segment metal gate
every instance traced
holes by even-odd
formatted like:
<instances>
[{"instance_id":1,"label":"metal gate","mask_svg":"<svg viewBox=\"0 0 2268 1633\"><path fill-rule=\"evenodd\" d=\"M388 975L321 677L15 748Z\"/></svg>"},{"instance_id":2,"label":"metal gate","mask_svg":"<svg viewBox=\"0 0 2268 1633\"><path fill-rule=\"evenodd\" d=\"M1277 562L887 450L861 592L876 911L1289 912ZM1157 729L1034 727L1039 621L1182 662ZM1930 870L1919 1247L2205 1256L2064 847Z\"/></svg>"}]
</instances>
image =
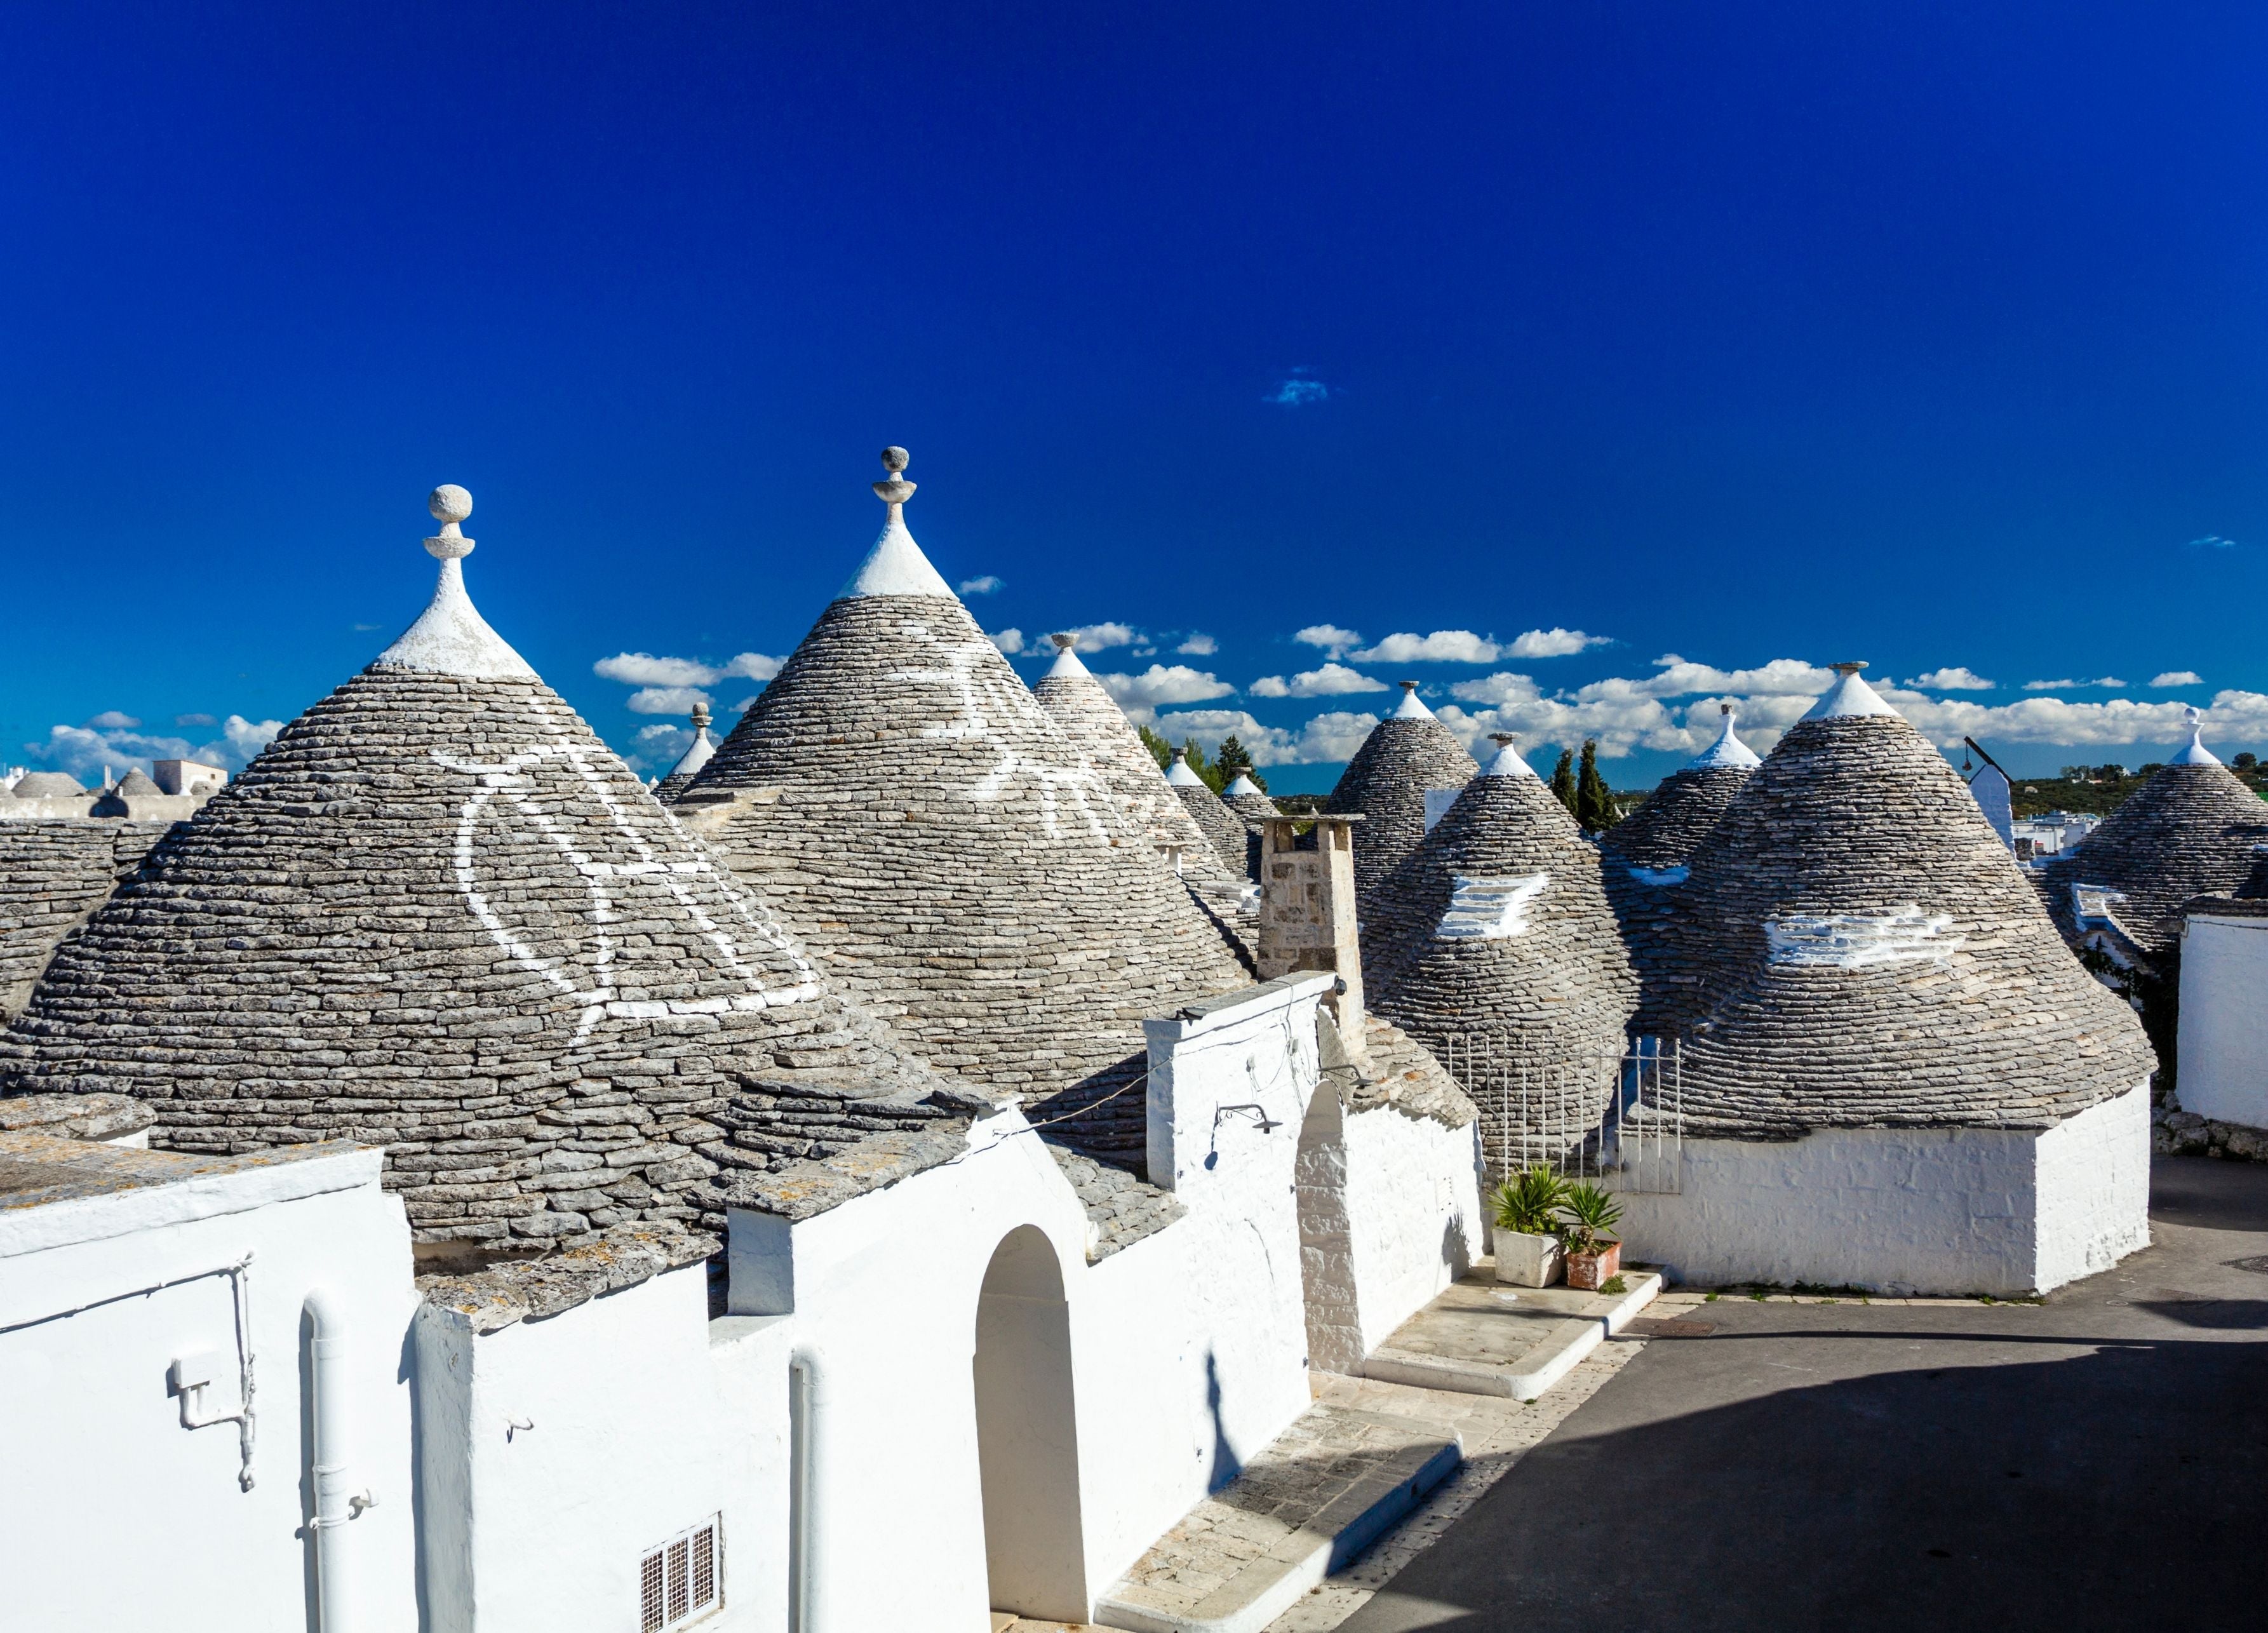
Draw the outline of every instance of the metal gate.
<instances>
[{"instance_id":1,"label":"metal gate","mask_svg":"<svg viewBox=\"0 0 2268 1633\"><path fill-rule=\"evenodd\" d=\"M1434 1050L1438 1059L1481 1109L1485 1157L1492 1183L1536 1164L1620 1192L1675 1194L1682 1188L1683 1102L1681 1052L1676 1038L1639 1037L1621 1052L1546 1056L1513 1033L1472 1033L1454 1034Z\"/></svg>"}]
</instances>

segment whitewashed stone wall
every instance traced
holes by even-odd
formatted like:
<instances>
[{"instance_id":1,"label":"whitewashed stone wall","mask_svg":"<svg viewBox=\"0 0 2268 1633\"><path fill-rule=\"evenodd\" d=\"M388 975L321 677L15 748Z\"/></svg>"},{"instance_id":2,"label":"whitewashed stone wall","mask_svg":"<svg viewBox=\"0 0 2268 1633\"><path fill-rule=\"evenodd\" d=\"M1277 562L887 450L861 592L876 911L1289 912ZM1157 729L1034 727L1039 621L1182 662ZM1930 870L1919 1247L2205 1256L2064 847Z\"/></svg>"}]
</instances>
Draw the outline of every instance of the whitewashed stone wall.
<instances>
[{"instance_id":1,"label":"whitewashed stone wall","mask_svg":"<svg viewBox=\"0 0 2268 1633\"><path fill-rule=\"evenodd\" d=\"M2212 1121L2268 1129L2268 917L2229 916L2192 912L2188 917L2181 951L2177 1098L2183 1109Z\"/></svg>"},{"instance_id":2,"label":"whitewashed stone wall","mask_svg":"<svg viewBox=\"0 0 2268 1633\"><path fill-rule=\"evenodd\" d=\"M1480 1198L1482 1174L1479 1122L1454 1129L1387 1107L1355 1114L1346 1122L1348 1216L1359 1302L1361 1348L1366 1355L1470 1267L1487 1245Z\"/></svg>"},{"instance_id":3,"label":"whitewashed stone wall","mask_svg":"<svg viewBox=\"0 0 2268 1633\"><path fill-rule=\"evenodd\" d=\"M542 1318L476 1335L449 1309L421 1306L416 1333L428 1624L433 1633L519 1627L598 1630L637 1626L639 1560L672 1536L722 1512L724 1598L732 1626L755 1626L757 1606L784 1601L784 1526L760 1500L759 1450L777 1451L778 1424L748 1423L733 1409L711 1351L705 1268L697 1263Z\"/></svg>"},{"instance_id":4,"label":"whitewashed stone wall","mask_svg":"<svg viewBox=\"0 0 2268 1633\"><path fill-rule=\"evenodd\" d=\"M309 1539L306 1527L302 1305L320 1287L344 1320L350 1489L378 1499L335 1534L354 1575L364 1633L408 1633L417 1627L409 1382L402 1376L403 1337L414 1304L409 1235L401 1203L379 1189L379 1152L337 1149L266 1158L230 1171L11 1210L0 1226L1 1532L12 1570L1 1623L18 1628L114 1627L219 1633L308 1626ZM197 1274L247 1257L255 1425L251 1490L239 1488L240 1438L233 1423L187 1430L166 1374L173 1359L200 1350L227 1357L204 1407L209 1416L239 1404L236 1310L229 1276ZM153 1166L188 1160L149 1152Z\"/></svg>"},{"instance_id":5,"label":"whitewashed stone wall","mask_svg":"<svg viewBox=\"0 0 2268 1633\"><path fill-rule=\"evenodd\" d=\"M1851 1285L1890 1294L2039 1292L2105 1267L2147 1241L2147 1089L2142 1085L2048 1131L1879 1129L1820 1130L1794 1142L1686 1140L1680 1195L1626 1195L1621 1229L1630 1259L1666 1265L1674 1279L1701 1284L1746 1284Z\"/></svg>"}]
</instances>

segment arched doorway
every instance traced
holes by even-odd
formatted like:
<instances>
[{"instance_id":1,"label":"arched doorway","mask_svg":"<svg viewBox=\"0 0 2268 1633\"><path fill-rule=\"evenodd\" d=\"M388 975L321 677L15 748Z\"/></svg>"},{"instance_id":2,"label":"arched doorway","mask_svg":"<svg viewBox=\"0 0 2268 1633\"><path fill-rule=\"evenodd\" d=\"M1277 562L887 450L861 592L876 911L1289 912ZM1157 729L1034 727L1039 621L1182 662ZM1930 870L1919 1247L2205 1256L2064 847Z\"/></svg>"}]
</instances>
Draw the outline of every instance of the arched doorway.
<instances>
[{"instance_id":1,"label":"arched doorway","mask_svg":"<svg viewBox=\"0 0 2268 1633\"><path fill-rule=\"evenodd\" d=\"M986 1554L991 1607L1042 1620L1084 1622L1090 1609L1085 1575L1072 1370L1067 1307L1056 1251L1042 1231L1026 1225L1009 1233L997 1248L983 1282L977 1309L974 1376Z\"/></svg>"}]
</instances>

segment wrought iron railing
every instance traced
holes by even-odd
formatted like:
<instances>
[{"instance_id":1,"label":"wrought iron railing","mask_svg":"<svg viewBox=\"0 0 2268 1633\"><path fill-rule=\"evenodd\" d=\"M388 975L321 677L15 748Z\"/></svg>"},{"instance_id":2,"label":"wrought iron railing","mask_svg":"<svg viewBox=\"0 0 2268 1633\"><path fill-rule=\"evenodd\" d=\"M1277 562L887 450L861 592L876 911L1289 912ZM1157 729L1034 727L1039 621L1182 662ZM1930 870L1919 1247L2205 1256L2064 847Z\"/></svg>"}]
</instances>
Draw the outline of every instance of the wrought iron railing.
<instances>
[{"instance_id":1,"label":"wrought iron railing","mask_svg":"<svg viewBox=\"0 0 2268 1633\"><path fill-rule=\"evenodd\" d=\"M1621 1192L1675 1194L1682 1188L1683 1105L1682 1056L1676 1038L1639 1037L1621 1052L1544 1054L1514 1034L1479 1032L1453 1035L1435 1050L1438 1059L1482 1110L1484 1153L1492 1183L1528 1166L1544 1165L1572 1178L1590 1180Z\"/></svg>"}]
</instances>

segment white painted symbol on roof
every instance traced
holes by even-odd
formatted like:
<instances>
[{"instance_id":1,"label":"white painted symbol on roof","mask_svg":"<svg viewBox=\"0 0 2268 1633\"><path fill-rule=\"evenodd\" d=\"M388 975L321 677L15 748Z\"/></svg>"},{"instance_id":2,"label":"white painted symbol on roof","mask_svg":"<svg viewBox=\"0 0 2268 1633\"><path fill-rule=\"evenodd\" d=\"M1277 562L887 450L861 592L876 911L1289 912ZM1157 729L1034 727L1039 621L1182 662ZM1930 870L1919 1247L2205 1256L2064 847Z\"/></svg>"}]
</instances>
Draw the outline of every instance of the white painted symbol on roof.
<instances>
[{"instance_id":1,"label":"white painted symbol on roof","mask_svg":"<svg viewBox=\"0 0 2268 1633\"><path fill-rule=\"evenodd\" d=\"M462 761L434 751L431 758L446 768L479 779L480 786L460 807L453 859L456 882L472 913L504 952L581 1007L574 1040L584 1041L602 1019L632 1019L755 1010L815 1000L821 993L815 969L784 931L762 918L705 856L674 860L656 856L579 745L561 741L528 747L491 764ZM515 816L539 833L579 875L588 894L589 967L539 953L509 923L481 885L476 832L500 795ZM652 879L673 901L684 921L714 948L742 992L699 999L622 999L615 981L616 938L608 927L618 921L613 883L628 879ZM571 842L552 813L561 802L556 791L547 795L534 772L554 761L566 766L586 795L601 807L615 836L637 853L635 861L615 862L591 857ZM788 961L797 979L786 984L767 984L766 971L745 956L751 937ZM718 908L740 923L738 932L718 919Z\"/></svg>"},{"instance_id":2,"label":"white painted symbol on roof","mask_svg":"<svg viewBox=\"0 0 2268 1633\"><path fill-rule=\"evenodd\" d=\"M1765 923L1769 963L1778 967L1858 969L1918 962L1941 962L1966 945L1964 937L1945 935L1953 922L1950 915L1928 916L1911 903L1883 915L1793 915Z\"/></svg>"},{"instance_id":3,"label":"white painted symbol on roof","mask_svg":"<svg viewBox=\"0 0 2268 1633\"><path fill-rule=\"evenodd\" d=\"M1514 877L1454 877L1451 900L1435 931L1436 939L1449 940L1510 938L1525 933L1532 927L1526 916L1526 908L1550 883L1549 873Z\"/></svg>"}]
</instances>

